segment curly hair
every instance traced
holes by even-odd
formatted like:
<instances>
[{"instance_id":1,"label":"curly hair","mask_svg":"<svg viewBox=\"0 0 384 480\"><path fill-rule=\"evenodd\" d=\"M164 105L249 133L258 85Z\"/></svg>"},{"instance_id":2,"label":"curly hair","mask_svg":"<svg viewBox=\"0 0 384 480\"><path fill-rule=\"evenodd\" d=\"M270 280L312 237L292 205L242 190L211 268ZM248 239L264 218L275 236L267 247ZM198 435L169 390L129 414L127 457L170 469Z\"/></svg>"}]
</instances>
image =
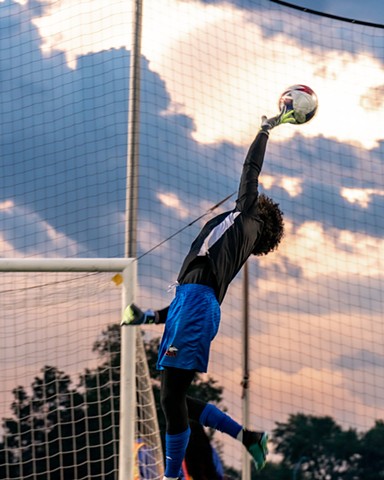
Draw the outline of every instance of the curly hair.
<instances>
[{"instance_id":1,"label":"curly hair","mask_svg":"<svg viewBox=\"0 0 384 480\"><path fill-rule=\"evenodd\" d=\"M257 201L259 215L264 224L261 234L255 247L252 253L258 256L265 255L277 249L284 235L284 228L283 213L280 209L278 203L276 203L269 197L264 194L260 194Z\"/></svg>"}]
</instances>

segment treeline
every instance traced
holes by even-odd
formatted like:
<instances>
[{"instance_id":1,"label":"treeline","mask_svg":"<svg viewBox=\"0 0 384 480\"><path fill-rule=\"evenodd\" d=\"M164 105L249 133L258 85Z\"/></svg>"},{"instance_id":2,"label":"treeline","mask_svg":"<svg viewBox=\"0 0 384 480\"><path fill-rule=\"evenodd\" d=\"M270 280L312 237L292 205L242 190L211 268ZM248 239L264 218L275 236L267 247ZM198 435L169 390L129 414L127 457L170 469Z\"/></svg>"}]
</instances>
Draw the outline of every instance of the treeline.
<instances>
[{"instance_id":1,"label":"treeline","mask_svg":"<svg viewBox=\"0 0 384 480\"><path fill-rule=\"evenodd\" d=\"M120 371L120 326L111 324L92 348L100 358L100 365L93 370L86 370L80 377L77 385L73 385L68 375L53 366L45 366L31 384L30 395L22 385L14 389L9 418L2 419L3 436L0 445L0 479L46 480L51 479L89 479L118 480L118 462ZM362 433L352 429L343 429L330 417L319 417L297 413L289 416L287 422L277 422L271 434L271 441L281 461L268 463L264 471L252 473L252 479L269 480L377 480L384 477L384 422L378 419L370 430ZM210 377L204 381L198 375L192 387L191 394L203 400L221 404L223 389ZM158 340L153 340L145 345L157 405L159 405L158 373L155 367L157 356ZM228 478L239 480L241 474L227 467ZM164 436L164 418L158 406L160 429Z\"/></svg>"}]
</instances>

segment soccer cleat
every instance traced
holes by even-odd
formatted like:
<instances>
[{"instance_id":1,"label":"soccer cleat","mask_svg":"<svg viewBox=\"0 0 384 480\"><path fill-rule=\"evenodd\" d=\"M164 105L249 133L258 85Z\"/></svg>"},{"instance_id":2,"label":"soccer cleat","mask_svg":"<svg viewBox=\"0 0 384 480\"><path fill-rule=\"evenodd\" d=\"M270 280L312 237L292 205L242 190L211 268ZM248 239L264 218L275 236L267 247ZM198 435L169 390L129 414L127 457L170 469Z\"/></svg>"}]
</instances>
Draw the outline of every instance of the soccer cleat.
<instances>
[{"instance_id":1,"label":"soccer cleat","mask_svg":"<svg viewBox=\"0 0 384 480\"><path fill-rule=\"evenodd\" d=\"M261 470L265 466L266 462L266 457L268 453L267 443L268 441L268 435L266 432L262 433L260 438L260 434L256 434L253 432L247 432L258 436L257 440L249 445L247 449L255 463L256 470Z\"/></svg>"},{"instance_id":2,"label":"soccer cleat","mask_svg":"<svg viewBox=\"0 0 384 480\"><path fill-rule=\"evenodd\" d=\"M294 116L294 110L287 111L286 106L281 110L280 114L275 116L268 119L266 116L262 116L261 130L268 131L272 129L281 124L288 124L286 123L294 124L298 124Z\"/></svg>"},{"instance_id":3,"label":"soccer cleat","mask_svg":"<svg viewBox=\"0 0 384 480\"><path fill-rule=\"evenodd\" d=\"M124 313L123 318L120 325L132 325L132 326L136 325L151 324L156 323L156 313L152 310L147 310L144 312L138 307L132 303L126 307Z\"/></svg>"}]
</instances>

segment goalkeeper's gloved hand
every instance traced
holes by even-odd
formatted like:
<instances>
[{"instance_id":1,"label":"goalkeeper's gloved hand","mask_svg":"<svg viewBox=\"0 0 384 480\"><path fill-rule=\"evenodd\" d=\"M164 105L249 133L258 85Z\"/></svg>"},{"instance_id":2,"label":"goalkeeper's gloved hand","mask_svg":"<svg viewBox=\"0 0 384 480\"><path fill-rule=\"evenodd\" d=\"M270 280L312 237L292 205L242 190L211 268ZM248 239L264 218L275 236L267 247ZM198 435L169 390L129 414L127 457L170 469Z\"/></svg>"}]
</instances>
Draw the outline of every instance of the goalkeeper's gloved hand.
<instances>
[{"instance_id":1,"label":"goalkeeper's gloved hand","mask_svg":"<svg viewBox=\"0 0 384 480\"><path fill-rule=\"evenodd\" d=\"M273 117L268 119L266 116L262 116L261 130L267 132L277 126L281 124L286 124L288 123L293 124L298 124L294 116L294 110L287 111L285 106L279 114Z\"/></svg>"},{"instance_id":2,"label":"goalkeeper's gloved hand","mask_svg":"<svg viewBox=\"0 0 384 480\"><path fill-rule=\"evenodd\" d=\"M137 325L158 323L157 319L156 312L150 309L143 311L133 303L126 307L124 312L122 322L121 320L121 325Z\"/></svg>"}]
</instances>

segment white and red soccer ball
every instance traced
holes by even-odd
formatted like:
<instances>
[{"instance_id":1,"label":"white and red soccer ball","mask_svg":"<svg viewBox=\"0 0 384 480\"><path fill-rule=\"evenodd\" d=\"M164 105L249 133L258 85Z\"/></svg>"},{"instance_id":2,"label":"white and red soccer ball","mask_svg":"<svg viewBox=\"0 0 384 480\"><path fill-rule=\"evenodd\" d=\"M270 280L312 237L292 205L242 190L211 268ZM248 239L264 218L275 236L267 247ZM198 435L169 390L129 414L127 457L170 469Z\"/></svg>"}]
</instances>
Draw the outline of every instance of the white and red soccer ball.
<instances>
[{"instance_id":1,"label":"white and red soccer ball","mask_svg":"<svg viewBox=\"0 0 384 480\"><path fill-rule=\"evenodd\" d=\"M295 110L293 115L297 124L302 124L307 122L313 118L316 113L318 106L318 101L317 96L311 88L305 85L297 84L286 89L279 98L279 107L280 111L286 107L286 111Z\"/></svg>"}]
</instances>

